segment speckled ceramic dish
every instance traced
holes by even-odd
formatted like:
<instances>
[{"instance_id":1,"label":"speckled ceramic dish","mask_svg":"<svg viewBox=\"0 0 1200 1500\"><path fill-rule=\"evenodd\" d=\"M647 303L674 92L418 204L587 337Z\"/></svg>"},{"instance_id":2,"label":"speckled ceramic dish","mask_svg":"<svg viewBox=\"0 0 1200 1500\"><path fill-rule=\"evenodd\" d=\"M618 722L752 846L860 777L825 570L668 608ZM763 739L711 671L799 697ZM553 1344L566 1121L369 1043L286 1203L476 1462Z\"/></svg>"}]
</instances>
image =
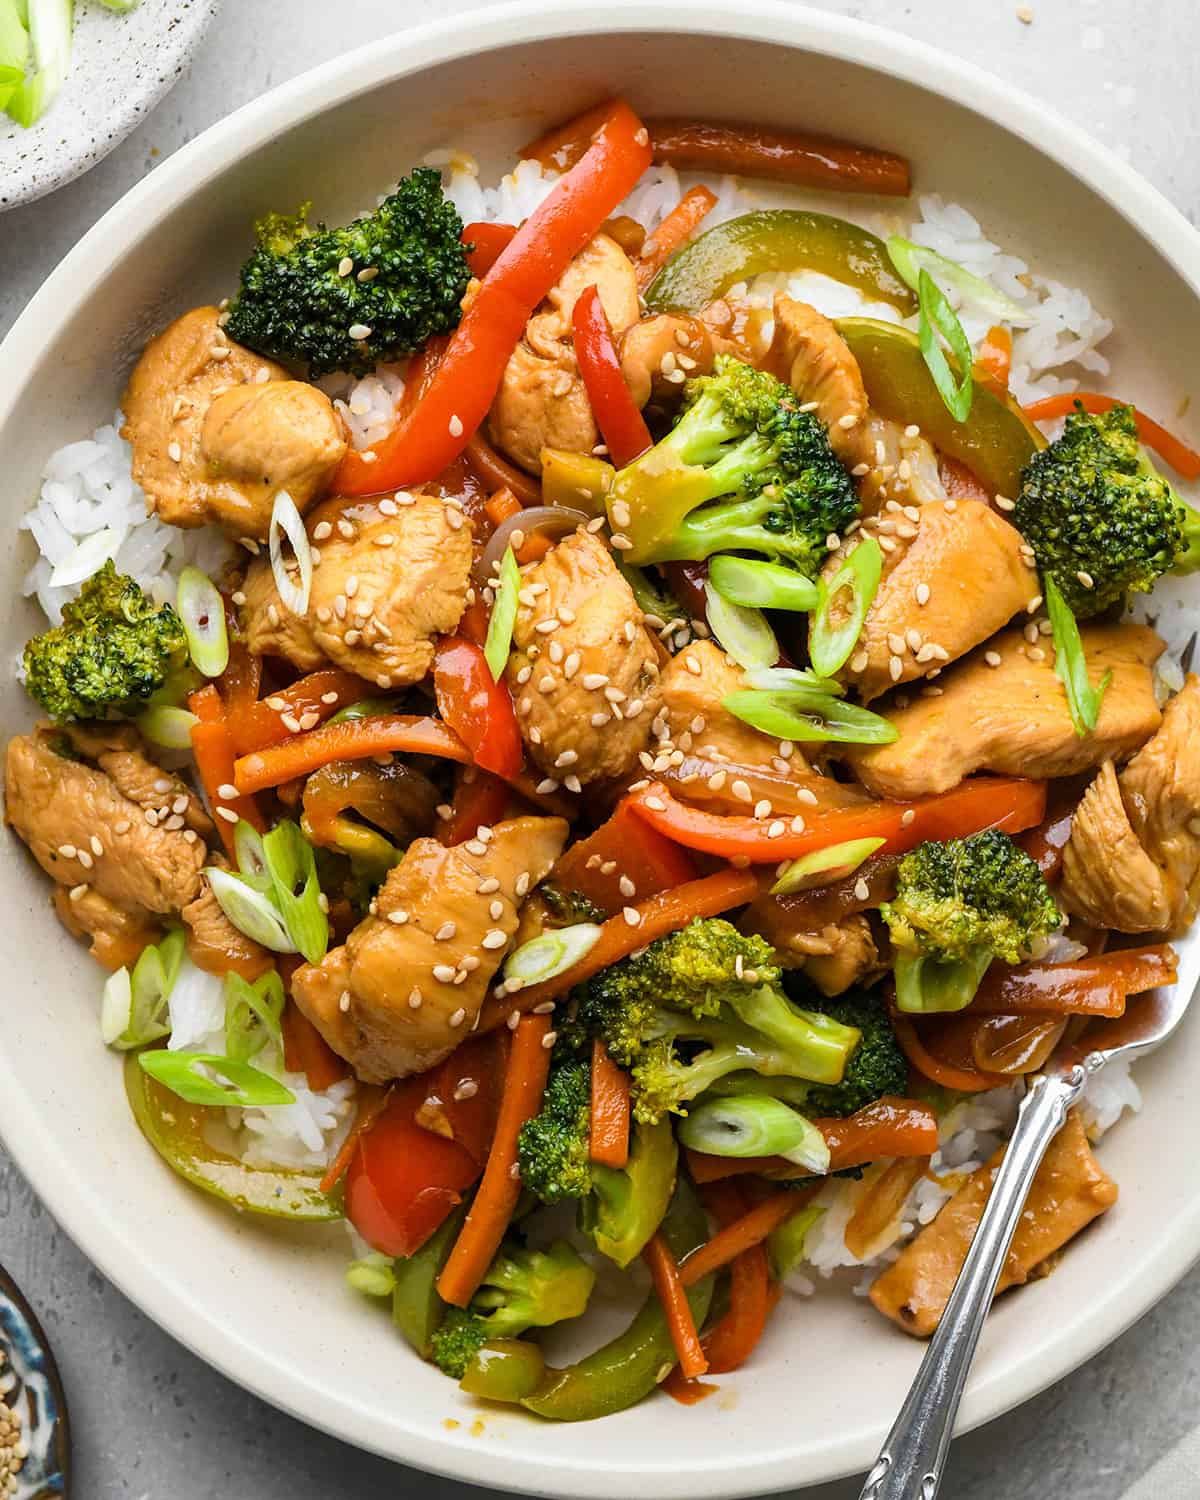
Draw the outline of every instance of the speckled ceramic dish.
<instances>
[{"instance_id":1,"label":"speckled ceramic dish","mask_svg":"<svg viewBox=\"0 0 1200 1500\"><path fill-rule=\"evenodd\" d=\"M0 1364L0 1401L20 1417L23 1445L29 1450L17 1474L10 1500L50 1500L69 1496L69 1432L65 1399L57 1367L40 1324L9 1274L0 1266L0 1350L5 1358Z\"/></svg>"},{"instance_id":2,"label":"speckled ceramic dish","mask_svg":"<svg viewBox=\"0 0 1200 1500\"><path fill-rule=\"evenodd\" d=\"M1154 413L1173 414L1200 395L1200 235L1155 190L1081 132L982 71L899 36L832 15L770 0L522 0L373 42L263 96L187 145L136 186L66 257L12 329L0 352L1 659L9 663L39 622L19 586L31 555L16 527L51 451L110 419L127 371L148 335L185 309L229 293L255 215L312 198L316 215L337 223L437 147L460 145L497 179L523 139L615 91L646 112L752 121L878 143L911 158L918 186L976 210L991 236L1060 281L1081 285L1116 324L1114 388ZM0 839L0 1132L37 1193L99 1268L152 1318L220 1370L280 1407L361 1447L492 1489L601 1500L706 1500L795 1489L869 1466L914 1374L922 1348L849 1294L798 1299L773 1321L755 1358L698 1409L657 1398L593 1424L552 1424L512 1410L483 1410L412 1353L371 1303L341 1283L350 1245L341 1225L292 1229L230 1212L171 1173L142 1140L123 1097L119 1058L104 1055L97 1022L101 979L94 964L56 923L45 884L16 838ZM1161 1297L1200 1253L1200 1109L1195 1106L1200 1020L1194 1010L1177 1038L1137 1069L1145 1107L1104 1139L1103 1164L1120 1185L1120 1202L1072 1248L1058 1272L1002 1299L988 1321L960 1423L976 1425L1025 1399L1092 1355ZM0 732L24 729L32 712L12 672L0 672ZM1180 985L1193 986L1200 971L1200 934L1181 942Z\"/></svg>"},{"instance_id":3,"label":"speckled ceramic dish","mask_svg":"<svg viewBox=\"0 0 1200 1500\"><path fill-rule=\"evenodd\" d=\"M45 195L87 171L125 139L175 84L190 60L220 4L220 0L145 0L130 14L114 14L93 0L77 0L75 33L70 73L62 92L48 113L29 130L17 126L0 113L0 212Z\"/></svg>"}]
</instances>

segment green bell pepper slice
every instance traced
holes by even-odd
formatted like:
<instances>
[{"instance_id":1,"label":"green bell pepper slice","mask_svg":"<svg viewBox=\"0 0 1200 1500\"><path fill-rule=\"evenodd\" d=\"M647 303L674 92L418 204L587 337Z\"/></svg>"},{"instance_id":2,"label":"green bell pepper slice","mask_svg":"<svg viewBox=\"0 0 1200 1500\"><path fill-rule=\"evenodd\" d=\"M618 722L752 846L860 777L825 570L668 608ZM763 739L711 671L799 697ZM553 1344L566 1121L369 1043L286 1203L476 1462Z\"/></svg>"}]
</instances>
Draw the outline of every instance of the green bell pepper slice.
<instances>
[{"instance_id":1,"label":"green bell pepper slice","mask_svg":"<svg viewBox=\"0 0 1200 1500\"><path fill-rule=\"evenodd\" d=\"M884 241L869 231L842 219L815 212L791 210L758 210L720 224L687 243L667 263L646 289L645 302L652 312L697 313L737 283L765 272L815 271L852 286L872 300L888 303L906 317L917 312L917 298L893 268Z\"/></svg>"},{"instance_id":2,"label":"green bell pepper slice","mask_svg":"<svg viewBox=\"0 0 1200 1500\"><path fill-rule=\"evenodd\" d=\"M339 1220L344 1216L340 1196L320 1191L322 1172L319 1168L295 1169L249 1167L230 1154L214 1148L204 1133L205 1122L212 1119L212 1109L188 1103L159 1084L139 1064L137 1051L125 1056L123 1075L127 1098L136 1123L163 1160L184 1179L236 1208L272 1217L311 1222Z\"/></svg>"},{"instance_id":3,"label":"green bell pepper slice","mask_svg":"<svg viewBox=\"0 0 1200 1500\"><path fill-rule=\"evenodd\" d=\"M395 1325L407 1341L422 1358L428 1359L431 1353L433 1337L442 1322L446 1306L436 1290L437 1279L457 1238L467 1212L466 1203L459 1205L427 1241L411 1256L393 1260L392 1318Z\"/></svg>"},{"instance_id":4,"label":"green bell pepper slice","mask_svg":"<svg viewBox=\"0 0 1200 1500\"><path fill-rule=\"evenodd\" d=\"M483 1345L473 1358L459 1384L464 1392L484 1399L513 1404L534 1393L543 1382L545 1370L544 1356L537 1345L523 1339L496 1339Z\"/></svg>"},{"instance_id":5,"label":"green bell pepper slice","mask_svg":"<svg viewBox=\"0 0 1200 1500\"><path fill-rule=\"evenodd\" d=\"M580 1226L602 1253L623 1269L636 1259L664 1218L676 1184L678 1148L670 1122L663 1120L654 1125L635 1124L627 1164L622 1170L592 1164L593 1190L580 1204Z\"/></svg>"},{"instance_id":6,"label":"green bell pepper slice","mask_svg":"<svg viewBox=\"0 0 1200 1500\"><path fill-rule=\"evenodd\" d=\"M991 494L1014 498L1019 492L1021 470L1046 442L1012 397L999 395L980 382L976 382L971 410L965 422L957 422L947 409L934 384L921 353L917 334L895 325L867 318L842 318L835 324L859 365L870 406L884 417L902 424L915 423L933 446L968 467Z\"/></svg>"},{"instance_id":7,"label":"green bell pepper slice","mask_svg":"<svg viewBox=\"0 0 1200 1500\"><path fill-rule=\"evenodd\" d=\"M650 1394L677 1362L669 1328L657 1295L652 1292L625 1332L573 1365L558 1369L548 1368L540 1388L521 1400L521 1405L545 1419L560 1421L588 1421L626 1409ZM708 1240L707 1221L692 1186L685 1178L679 1178L673 1200L659 1229L678 1261ZM715 1276L709 1275L688 1289L687 1296L697 1327L702 1326L711 1305Z\"/></svg>"}]
</instances>

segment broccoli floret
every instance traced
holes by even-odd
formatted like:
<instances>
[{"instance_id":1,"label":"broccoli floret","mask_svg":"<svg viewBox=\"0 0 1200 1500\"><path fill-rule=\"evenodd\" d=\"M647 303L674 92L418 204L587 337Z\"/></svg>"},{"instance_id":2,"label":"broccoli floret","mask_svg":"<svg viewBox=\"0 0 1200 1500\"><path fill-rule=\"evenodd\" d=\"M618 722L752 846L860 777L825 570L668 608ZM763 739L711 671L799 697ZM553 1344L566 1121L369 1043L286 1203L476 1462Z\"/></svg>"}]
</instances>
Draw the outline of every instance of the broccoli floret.
<instances>
[{"instance_id":1,"label":"broccoli floret","mask_svg":"<svg viewBox=\"0 0 1200 1500\"><path fill-rule=\"evenodd\" d=\"M966 838L923 843L903 858L897 869L897 891L894 900L881 904L880 912L889 927L896 958L897 1002L901 1010L955 1010L970 1002L989 964L997 957L1012 965L1027 957L1036 941L1061 927L1062 917L1036 863L1005 833L989 829Z\"/></svg>"},{"instance_id":2,"label":"broccoli floret","mask_svg":"<svg viewBox=\"0 0 1200 1500\"><path fill-rule=\"evenodd\" d=\"M230 307L227 329L230 337L266 355L305 365L312 377L338 370L367 375L378 363L408 356L433 336L455 329L470 276L458 212L443 195L438 171L419 167L374 212L338 229L307 223L308 203L292 216L270 214L255 224L257 247L242 267L238 294Z\"/></svg>"},{"instance_id":3,"label":"broccoli floret","mask_svg":"<svg viewBox=\"0 0 1200 1500\"><path fill-rule=\"evenodd\" d=\"M595 1273L569 1244L558 1240L545 1251L534 1251L506 1241L497 1253L481 1285L466 1308L450 1307L432 1340L432 1360L447 1375L461 1380L472 1358L485 1343L498 1338L515 1338L535 1327L543 1327L583 1315L595 1282Z\"/></svg>"},{"instance_id":4,"label":"broccoli floret","mask_svg":"<svg viewBox=\"0 0 1200 1500\"><path fill-rule=\"evenodd\" d=\"M762 938L742 935L726 920L700 919L596 975L584 986L577 1017L591 1035L603 1037L613 1058L631 1070L635 1118L652 1124L668 1112L686 1114L686 1105L727 1073L748 1069L766 1076L787 1076L834 1084L842 1080L846 1061L859 1039L859 1032L828 1017L794 1007L780 988L773 950Z\"/></svg>"},{"instance_id":5,"label":"broccoli floret","mask_svg":"<svg viewBox=\"0 0 1200 1500\"><path fill-rule=\"evenodd\" d=\"M848 474L833 453L825 427L811 412L803 411L790 389L772 376L726 355L717 359L714 374L689 381L682 412L675 426L658 444L618 473L608 498L613 527L627 535L633 545L622 554L625 563L701 560L723 550L764 554L814 576L828 554L827 537L841 533L858 513L858 501Z\"/></svg>"},{"instance_id":6,"label":"broccoli floret","mask_svg":"<svg viewBox=\"0 0 1200 1500\"><path fill-rule=\"evenodd\" d=\"M1161 574L1173 568L1188 572L1200 566L1200 514L1183 504L1168 482L1155 470L1139 444L1133 407L1119 405L1100 415L1086 414L1081 407L1067 418L1063 435L1031 459L1023 472L1021 489L1011 518L1033 549L1040 571L1053 577L1074 616L1085 619L1102 612L1130 591L1148 592Z\"/></svg>"},{"instance_id":7,"label":"broccoli floret","mask_svg":"<svg viewBox=\"0 0 1200 1500\"><path fill-rule=\"evenodd\" d=\"M592 1190L592 1170L589 1158L591 1079L591 1040L579 1025L566 1020L559 1025L541 1111L521 1128L518 1140L518 1156L522 1183L544 1203L556 1203L568 1198L582 1198Z\"/></svg>"},{"instance_id":8,"label":"broccoli floret","mask_svg":"<svg viewBox=\"0 0 1200 1500\"><path fill-rule=\"evenodd\" d=\"M545 902L556 922L565 925L580 923L599 923L605 920L607 913L579 892L562 888L551 881L544 881L538 888L538 893Z\"/></svg>"},{"instance_id":9,"label":"broccoli floret","mask_svg":"<svg viewBox=\"0 0 1200 1500\"><path fill-rule=\"evenodd\" d=\"M157 607L132 578L117 573L111 559L84 584L77 598L63 606L63 624L29 640L23 653L25 685L32 697L57 721L134 716L187 660L187 642L179 617L169 606Z\"/></svg>"}]
</instances>

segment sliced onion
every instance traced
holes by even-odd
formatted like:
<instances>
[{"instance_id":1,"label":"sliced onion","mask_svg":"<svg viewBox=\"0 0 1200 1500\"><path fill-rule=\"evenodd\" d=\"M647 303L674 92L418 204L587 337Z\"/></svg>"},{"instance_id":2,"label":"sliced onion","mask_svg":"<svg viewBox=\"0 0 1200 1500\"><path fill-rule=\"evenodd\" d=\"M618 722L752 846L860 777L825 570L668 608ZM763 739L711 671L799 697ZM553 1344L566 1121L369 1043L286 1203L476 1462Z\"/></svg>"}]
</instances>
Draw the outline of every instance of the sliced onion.
<instances>
[{"instance_id":1,"label":"sliced onion","mask_svg":"<svg viewBox=\"0 0 1200 1500\"><path fill-rule=\"evenodd\" d=\"M313 571L311 550L303 519L289 494L282 490L275 496L268 536L270 560L274 579L281 601L289 611L303 617L308 611ZM301 583L298 589L284 566L282 547L282 535L287 537L299 566Z\"/></svg>"},{"instance_id":2,"label":"sliced onion","mask_svg":"<svg viewBox=\"0 0 1200 1500\"><path fill-rule=\"evenodd\" d=\"M504 975L507 982L517 980L519 984L531 984L552 978L569 968L589 953L601 936L601 926L589 923L579 923L568 927L547 931L527 942L510 954L504 966Z\"/></svg>"},{"instance_id":3,"label":"sliced onion","mask_svg":"<svg viewBox=\"0 0 1200 1500\"><path fill-rule=\"evenodd\" d=\"M66 587L80 584L90 578L109 560L115 557L120 545L120 535L114 528L104 528L83 539L53 570L49 580L50 587Z\"/></svg>"},{"instance_id":4,"label":"sliced onion","mask_svg":"<svg viewBox=\"0 0 1200 1500\"><path fill-rule=\"evenodd\" d=\"M187 710L166 705L156 705L144 711L134 722L144 738L164 748L176 750L185 750L191 748L191 729L199 721L198 717Z\"/></svg>"},{"instance_id":5,"label":"sliced onion","mask_svg":"<svg viewBox=\"0 0 1200 1500\"><path fill-rule=\"evenodd\" d=\"M762 611L732 603L723 597L707 580L705 586L707 621L719 644L736 663L745 668L766 668L778 661L780 653L775 635Z\"/></svg>"},{"instance_id":6,"label":"sliced onion","mask_svg":"<svg viewBox=\"0 0 1200 1500\"><path fill-rule=\"evenodd\" d=\"M214 895L226 916L240 932L274 952L291 953L298 951L290 936L278 910L264 894L253 889L237 876L216 867L208 867L205 871Z\"/></svg>"},{"instance_id":7,"label":"sliced onion","mask_svg":"<svg viewBox=\"0 0 1200 1500\"><path fill-rule=\"evenodd\" d=\"M527 537L536 533L551 537L561 536L587 524L592 518L584 511L568 507L536 506L527 508L501 522L490 539L474 571L477 582L485 584L495 575L501 559L515 531L521 531Z\"/></svg>"},{"instance_id":8,"label":"sliced onion","mask_svg":"<svg viewBox=\"0 0 1200 1500\"><path fill-rule=\"evenodd\" d=\"M228 666L229 646L223 599L210 578L197 568L189 565L182 570L179 578L176 608L183 625L191 659L196 668L206 676L212 678L220 676Z\"/></svg>"}]
</instances>

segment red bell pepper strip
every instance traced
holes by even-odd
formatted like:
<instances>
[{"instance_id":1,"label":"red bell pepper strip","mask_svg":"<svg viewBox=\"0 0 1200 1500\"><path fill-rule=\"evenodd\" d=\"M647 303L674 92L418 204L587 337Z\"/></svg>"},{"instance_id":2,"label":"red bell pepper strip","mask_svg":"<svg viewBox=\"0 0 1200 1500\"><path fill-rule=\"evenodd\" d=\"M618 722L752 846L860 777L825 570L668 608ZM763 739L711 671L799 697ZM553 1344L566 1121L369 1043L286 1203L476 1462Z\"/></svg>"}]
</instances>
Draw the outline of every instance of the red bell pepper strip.
<instances>
[{"instance_id":1,"label":"red bell pepper strip","mask_svg":"<svg viewBox=\"0 0 1200 1500\"><path fill-rule=\"evenodd\" d=\"M505 815L511 796L510 788L504 781L485 771L467 768L460 779L451 804L451 815L439 827L437 837L442 844L450 847L474 837L479 826L490 827Z\"/></svg>"},{"instance_id":2,"label":"red bell pepper strip","mask_svg":"<svg viewBox=\"0 0 1200 1500\"><path fill-rule=\"evenodd\" d=\"M1169 944L1156 944L1050 964L1033 961L1016 967L997 962L987 972L967 1011L978 1014L1007 1015L1072 1014L1118 1018L1124 1013L1127 997L1177 980L1177 955Z\"/></svg>"},{"instance_id":3,"label":"red bell pepper strip","mask_svg":"<svg viewBox=\"0 0 1200 1500\"><path fill-rule=\"evenodd\" d=\"M572 844L554 865L553 879L560 888L578 893L605 912L619 911L632 900L643 900L696 878L694 860L679 844L661 834L633 812L623 800L610 819L588 837ZM629 896L621 886L622 879L633 883Z\"/></svg>"},{"instance_id":4,"label":"red bell pepper strip","mask_svg":"<svg viewBox=\"0 0 1200 1500\"><path fill-rule=\"evenodd\" d=\"M369 460L360 451L346 454L335 481L338 492L347 495L367 494L428 481L445 469L462 451L487 414L509 358L522 335L528 318L651 163L649 136L643 124L624 101L617 100L584 155L521 227L489 272L448 343L444 355L421 400L372 452Z\"/></svg>"},{"instance_id":5,"label":"red bell pepper strip","mask_svg":"<svg viewBox=\"0 0 1200 1500\"><path fill-rule=\"evenodd\" d=\"M236 860L234 832L238 818L243 819L260 832L266 831L266 823L249 793L239 788L239 796L222 795L222 789L236 784L234 749L221 700L215 686L209 684L189 697L189 708L200 721L191 727L192 752L221 840L230 859ZM236 815L231 819L221 815L223 810Z\"/></svg>"},{"instance_id":6,"label":"red bell pepper strip","mask_svg":"<svg viewBox=\"0 0 1200 1500\"><path fill-rule=\"evenodd\" d=\"M607 317L596 285L591 285L582 292L575 304L572 316L575 352L580 372L596 421L614 464L622 468L653 445L649 430L624 378Z\"/></svg>"},{"instance_id":7,"label":"red bell pepper strip","mask_svg":"<svg viewBox=\"0 0 1200 1500\"><path fill-rule=\"evenodd\" d=\"M443 720L468 746L477 765L502 777L512 777L519 771L523 760L523 746L510 693L505 682L493 679L482 649L462 636L443 637L436 649L434 667L434 686L439 711Z\"/></svg>"},{"instance_id":8,"label":"red bell pepper strip","mask_svg":"<svg viewBox=\"0 0 1200 1500\"><path fill-rule=\"evenodd\" d=\"M482 279L486 276L517 233L517 226L485 221L472 223L465 226L461 236L463 243L474 246L467 256L468 265L472 276Z\"/></svg>"},{"instance_id":9,"label":"red bell pepper strip","mask_svg":"<svg viewBox=\"0 0 1200 1500\"><path fill-rule=\"evenodd\" d=\"M1200 453L1177 438L1153 419L1135 407L1134 416L1140 439L1184 478L1190 480L1200 478ZM1024 407L1025 415L1033 421L1047 421L1066 416L1073 412L1077 401L1088 413L1101 414L1118 405L1126 404L1116 398L1098 393L1074 392L1048 397Z\"/></svg>"},{"instance_id":10,"label":"red bell pepper strip","mask_svg":"<svg viewBox=\"0 0 1200 1500\"><path fill-rule=\"evenodd\" d=\"M853 839L882 836L886 842L880 852L902 852L930 839L942 840L992 828L1014 833L1041 822L1046 800L1045 784L1016 778L980 777L966 780L947 793L906 803L883 802L823 812L804 820L799 832L788 823L780 837L770 837L771 822L744 816L709 813L675 799L662 783L652 783L627 797L628 806L655 829L689 848L729 859L742 858L754 863L775 863Z\"/></svg>"},{"instance_id":11,"label":"red bell pepper strip","mask_svg":"<svg viewBox=\"0 0 1200 1500\"><path fill-rule=\"evenodd\" d=\"M417 1113L417 1122L426 1129L452 1140L465 1149L481 1170L486 1162L497 1126L508 1057L508 1032L503 1030L483 1036L473 1035L455 1049L442 1063L420 1075L424 1090L424 1100Z\"/></svg>"}]
</instances>

